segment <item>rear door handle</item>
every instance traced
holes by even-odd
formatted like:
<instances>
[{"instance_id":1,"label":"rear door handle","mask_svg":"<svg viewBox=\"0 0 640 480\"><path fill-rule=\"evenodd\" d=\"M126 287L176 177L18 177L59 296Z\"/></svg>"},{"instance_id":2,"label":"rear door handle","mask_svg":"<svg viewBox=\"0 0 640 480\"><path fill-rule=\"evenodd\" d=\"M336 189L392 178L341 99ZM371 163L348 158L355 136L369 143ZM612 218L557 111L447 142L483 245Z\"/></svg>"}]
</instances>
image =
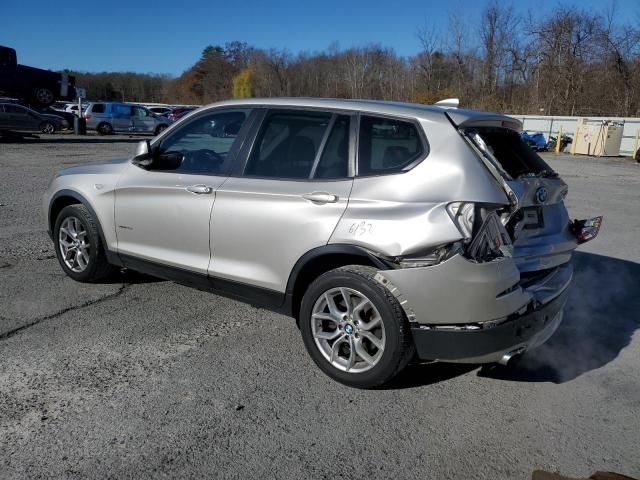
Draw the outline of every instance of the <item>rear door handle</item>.
<instances>
[{"instance_id":1,"label":"rear door handle","mask_svg":"<svg viewBox=\"0 0 640 480\"><path fill-rule=\"evenodd\" d=\"M199 185L194 185L186 187L186 190L192 193L197 194L209 194L213 192L212 188L206 185L202 184L197 184Z\"/></svg>"},{"instance_id":2,"label":"rear door handle","mask_svg":"<svg viewBox=\"0 0 640 480\"><path fill-rule=\"evenodd\" d=\"M312 193L304 194L301 196L305 199L318 204L332 203L336 203L339 197L337 195L331 194L324 192L314 192Z\"/></svg>"}]
</instances>

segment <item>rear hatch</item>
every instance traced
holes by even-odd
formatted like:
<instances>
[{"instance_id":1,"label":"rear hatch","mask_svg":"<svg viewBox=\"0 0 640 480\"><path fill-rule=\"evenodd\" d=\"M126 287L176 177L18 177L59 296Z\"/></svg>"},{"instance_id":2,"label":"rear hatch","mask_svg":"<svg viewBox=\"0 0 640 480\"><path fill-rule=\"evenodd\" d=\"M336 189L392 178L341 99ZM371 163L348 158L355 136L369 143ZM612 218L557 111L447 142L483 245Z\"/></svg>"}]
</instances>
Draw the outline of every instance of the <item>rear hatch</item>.
<instances>
[{"instance_id":1,"label":"rear hatch","mask_svg":"<svg viewBox=\"0 0 640 480\"><path fill-rule=\"evenodd\" d=\"M448 116L506 192L511 202L510 206L497 212L513 242L513 256L521 273L525 274L549 270L569 261L573 250L577 247L576 235L572 233L570 220L563 201L567 193L567 186L544 160L520 138L521 124L516 120L497 114L480 114L470 115L466 112L449 111Z\"/></svg>"}]
</instances>

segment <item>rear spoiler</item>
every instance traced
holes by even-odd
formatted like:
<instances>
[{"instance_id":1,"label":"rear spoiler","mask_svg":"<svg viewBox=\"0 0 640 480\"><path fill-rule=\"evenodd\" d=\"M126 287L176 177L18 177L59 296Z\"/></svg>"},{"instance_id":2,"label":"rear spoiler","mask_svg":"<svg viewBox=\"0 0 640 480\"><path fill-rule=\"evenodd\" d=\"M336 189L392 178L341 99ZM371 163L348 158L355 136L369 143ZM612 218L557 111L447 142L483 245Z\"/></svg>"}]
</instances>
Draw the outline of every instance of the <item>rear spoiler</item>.
<instances>
[{"instance_id":1,"label":"rear spoiler","mask_svg":"<svg viewBox=\"0 0 640 480\"><path fill-rule=\"evenodd\" d=\"M508 116L495 113L489 113L466 110L447 110L445 113L454 126L459 128L480 127L492 127L507 128L520 133L523 128L522 123L518 120Z\"/></svg>"}]
</instances>

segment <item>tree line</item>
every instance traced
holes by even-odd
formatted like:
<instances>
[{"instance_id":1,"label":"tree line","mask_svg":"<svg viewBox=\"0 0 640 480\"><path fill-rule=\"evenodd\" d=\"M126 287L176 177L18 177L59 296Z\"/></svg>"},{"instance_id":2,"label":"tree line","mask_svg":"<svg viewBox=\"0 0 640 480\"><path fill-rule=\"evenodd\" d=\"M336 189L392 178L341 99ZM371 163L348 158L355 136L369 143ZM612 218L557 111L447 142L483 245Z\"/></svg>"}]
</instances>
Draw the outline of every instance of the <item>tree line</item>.
<instances>
[{"instance_id":1,"label":"tree line","mask_svg":"<svg viewBox=\"0 0 640 480\"><path fill-rule=\"evenodd\" d=\"M204 104L231 98L285 96L362 98L430 103L449 97L458 97L465 107L522 114L640 116L640 28L622 21L614 3L601 13L560 5L543 17L519 14L510 5L497 0L493 0L484 7L478 25L469 25L464 17L456 13L450 15L447 27L441 31L428 24L416 29L416 40L420 50L415 56L403 57L390 48L378 44L342 49L334 44L324 51L294 54L284 49L259 49L237 40L221 46L206 46L197 62L178 77L132 73L75 73L78 85L85 87L91 99L161 102L177 104Z\"/></svg>"}]
</instances>

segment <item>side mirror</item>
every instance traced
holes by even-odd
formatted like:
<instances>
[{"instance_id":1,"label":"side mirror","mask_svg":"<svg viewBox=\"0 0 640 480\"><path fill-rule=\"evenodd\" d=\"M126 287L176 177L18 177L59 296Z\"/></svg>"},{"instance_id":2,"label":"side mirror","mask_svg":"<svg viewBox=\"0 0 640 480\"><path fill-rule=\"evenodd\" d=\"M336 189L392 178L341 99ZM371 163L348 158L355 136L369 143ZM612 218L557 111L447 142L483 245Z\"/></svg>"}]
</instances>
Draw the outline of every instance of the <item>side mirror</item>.
<instances>
[{"instance_id":1,"label":"side mirror","mask_svg":"<svg viewBox=\"0 0 640 480\"><path fill-rule=\"evenodd\" d=\"M153 162L153 154L151 146L149 140L145 140L138 143L136 149L135 154L132 160L133 164L145 169L151 166Z\"/></svg>"}]
</instances>

